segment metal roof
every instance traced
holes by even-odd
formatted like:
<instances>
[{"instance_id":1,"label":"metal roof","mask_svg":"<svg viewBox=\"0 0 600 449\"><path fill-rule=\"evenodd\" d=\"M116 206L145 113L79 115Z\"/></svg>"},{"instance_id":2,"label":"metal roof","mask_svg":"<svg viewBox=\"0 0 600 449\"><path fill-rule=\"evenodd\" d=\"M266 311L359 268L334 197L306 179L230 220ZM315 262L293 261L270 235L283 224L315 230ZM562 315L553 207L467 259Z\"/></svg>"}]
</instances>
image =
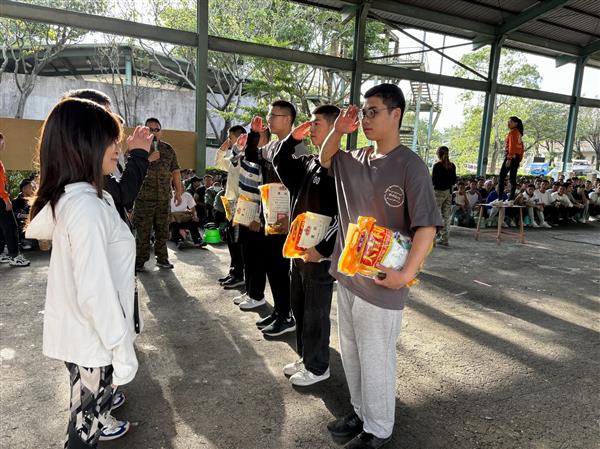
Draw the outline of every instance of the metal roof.
<instances>
[{"instance_id":1,"label":"metal roof","mask_svg":"<svg viewBox=\"0 0 600 449\"><path fill-rule=\"evenodd\" d=\"M411 27L485 43L506 30L504 46L524 51L552 57L567 55L574 57L589 53L587 65L600 68L600 0L400 0L371 0L368 16L373 19L382 19L393 25L403 28ZM361 0L295 0L301 3L333 9L343 12L361 3Z\"/></svg>"}]
</instances>

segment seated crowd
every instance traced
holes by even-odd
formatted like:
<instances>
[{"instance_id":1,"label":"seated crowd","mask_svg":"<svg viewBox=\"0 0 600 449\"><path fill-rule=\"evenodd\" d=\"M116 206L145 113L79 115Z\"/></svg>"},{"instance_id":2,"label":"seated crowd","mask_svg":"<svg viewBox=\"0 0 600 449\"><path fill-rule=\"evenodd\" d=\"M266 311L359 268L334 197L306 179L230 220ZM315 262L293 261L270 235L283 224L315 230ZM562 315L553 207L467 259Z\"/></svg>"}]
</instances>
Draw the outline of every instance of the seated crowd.
<instances>
[{"instance_id":1,"label":"seated crowd","mask_svg":"<svg viewBox=\"0 0 600 449\"><path fill-rule=\"evenodd\" d=\"M450 217L451 224L466 227L474 227L480 219L480 227L493 227L498 225L498 210L490 205L499 201L526 207L523 215L524 226L535 228L549 228L567 223L586 223L590 220L600 220L600 178L594 181L581 179L576 177L555 181L542 177L522 177L518 182L514 201L509 201L510 184L506 182L500 199L498 194L497 177L486 179L482 177L463 177L458 180L452 189L452 202ZM515 208L507 208L503 226L508 227L519 226L519 211ZM482 208L481 204L488 205Z\"/></svg>"}]
</instances>

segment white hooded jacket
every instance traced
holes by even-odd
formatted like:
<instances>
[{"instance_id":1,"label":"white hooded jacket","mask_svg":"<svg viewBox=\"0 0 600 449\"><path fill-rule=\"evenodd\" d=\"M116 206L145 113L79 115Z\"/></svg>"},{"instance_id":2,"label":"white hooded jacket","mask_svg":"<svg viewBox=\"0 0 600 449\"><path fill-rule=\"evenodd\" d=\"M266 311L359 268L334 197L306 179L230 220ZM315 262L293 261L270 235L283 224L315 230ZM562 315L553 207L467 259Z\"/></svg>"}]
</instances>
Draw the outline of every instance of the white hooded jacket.
<instances>
[{"instance_id":1,"label":"white hooded jacket","mask_svg":"<svg viewBox=\"0 0 600 449\"><path fill-rule=\"evenodd\" d=\"M30 223L26 233L27 238L42 240L52 240L52 250L48 274L44 320L43 352L46 356L88 367L114 366L113 384L122 385L131 381L135 376L138 366L134 348L134 288L135 240L126 224L121 220L110 195L104 191L104 198L98 198L96 190L90 183L81 182L67 185L56 206L54 219L50 206L46 205Z\"/></svg>"}]
</instances>

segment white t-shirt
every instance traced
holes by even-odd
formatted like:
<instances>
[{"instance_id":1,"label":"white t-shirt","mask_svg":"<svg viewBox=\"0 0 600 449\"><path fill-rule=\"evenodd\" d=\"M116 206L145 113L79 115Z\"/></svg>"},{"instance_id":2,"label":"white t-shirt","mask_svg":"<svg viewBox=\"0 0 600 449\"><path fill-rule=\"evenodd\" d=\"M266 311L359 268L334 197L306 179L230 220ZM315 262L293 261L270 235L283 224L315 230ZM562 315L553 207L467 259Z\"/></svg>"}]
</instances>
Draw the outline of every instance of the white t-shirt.
<instances>
[{"instance_id":1,"label":"white t-shirt","mask_svg":"<svg viewBox=\"0 0 600 449\"><path fill-rule=\"evenodd\" d=\"M563 206L569 207L573 207L573 205L566 194L561 195L560 196L558 192L554 192L553 194L552 192L552 200L560 202Z\"/></svg>"},{"instance_id":2,"label":"white t-shirt","mask_svg":"<svg viewBox=\"0 0 600 449\"><path fill-rule=\"evenodd\" d=\"M546 190L543 194L540 190L535 190L534 193L534 200L537 204L550 205L551 205L553 201L552 196L551 197L552 193L550 190Z\"/></svg>"},{"instance_id":3,"label":"white t-shirt","mask_svg":"<svg viewBox=\"0 0 600 449\"><path fill-rule=\"evenodd\" d=\"M598 205L600 205L600 194L596 191L592 191L589 195L589 199L591 204Z\"/></svg>"},{"instance_id":4,"label":"white t-shirt","mask_svg":"<svg viewBox=\"0 0 600 449\"><path fill-rule=\"evenodd\" d=\"M176 207L175 202L174 195L172 195L171 201L170 206L171 204L171 212L183 212L187 210L193 210L196 204L196 203L192 195L188 192L184 192L182 195L182 201L180 205Z\"/></svg>"},{"instance_id":5,"label":"white t-shirt","mask_svg":"<svg viewBox=\"0 0 600 449\"><path fill-rule=\"evenodd\" d=\"M470 205L466 195L466 193L462 195L457 191L455 195L455 204L458 206L464 206L469 207Z\"/></svg>"}]
</instances>

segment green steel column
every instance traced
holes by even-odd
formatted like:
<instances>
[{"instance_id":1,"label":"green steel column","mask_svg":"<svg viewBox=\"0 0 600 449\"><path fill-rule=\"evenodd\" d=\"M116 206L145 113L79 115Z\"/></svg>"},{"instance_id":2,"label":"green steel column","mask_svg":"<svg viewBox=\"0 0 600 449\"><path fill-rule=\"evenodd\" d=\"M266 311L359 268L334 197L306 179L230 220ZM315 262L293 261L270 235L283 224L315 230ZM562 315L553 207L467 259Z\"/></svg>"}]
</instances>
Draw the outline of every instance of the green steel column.
<instances>
[{"instance_id":1,"label":"green steel column","mask_svg":"<svg viewBox=\"0 0 600 449\"><path fill-rule=\"evenodd\" d=\"M196 139L196 170L199 175L204 174L206 167L206 132L207 110L207 91L208 69L208 0L197 0L197 26L198 42L196 52L196 87L195 91L196 97L196 114L195 119Z\"/></svg>"},{"instance_id":2,"label":"green steel column","mask_svg":"<svg viewBox=\"0 0 600 449\"><path fill-rule=\"evenodd\" d=\"M578 115L584 71L585 65L587 61L587 56L582 56L577 59L576 68L573 83L573 87L572 91L573 101L570 106L568 119L563 157L563 167L562 172L566 174L567 163L571 162L572 155L572 151L575 138Z\"/></svg>"},{"instance_id":3,"label":"green steel column","mask_svg":"<svg viewBox=\"0 0 600 449\"><path fill-rule=\"evenodd\" d=\"M488 79L489 87L486 93L482 121L482 126L477 166L477 176L485 175L488 161L488 155L491 132L492 122L494 113L498 75L500 62L501 51L504 38L500 37L492 43L490 55L490 62L488 72Z\"/></svg>"},{"instance_id":4,"label":"green steel column","mask_svg":"<svg viewBox=\"0 0 600 449\"><path fill-rule=\"evenodd\" d=\"M350 98L350 104L360 105L363 68L365 48L365 36L366 22L370 1L363 1L357 9L355 20L355 24L353 48L353 52L354 68L352 74ZM357 142L357 132L348 136L347 148L356 148Z\"/></svg>"}]
</instances>

